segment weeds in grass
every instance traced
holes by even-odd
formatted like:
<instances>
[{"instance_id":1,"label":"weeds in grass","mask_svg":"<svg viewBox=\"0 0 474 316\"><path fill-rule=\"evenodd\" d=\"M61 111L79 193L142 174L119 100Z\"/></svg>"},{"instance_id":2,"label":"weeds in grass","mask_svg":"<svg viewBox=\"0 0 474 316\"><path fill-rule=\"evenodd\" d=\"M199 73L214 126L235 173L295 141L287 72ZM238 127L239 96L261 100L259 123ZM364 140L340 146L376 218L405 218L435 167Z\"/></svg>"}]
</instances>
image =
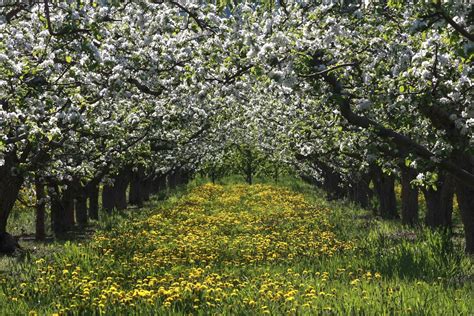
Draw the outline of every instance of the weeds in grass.
<instances>
[{"instance_id":1,"label":"weeds in grass","mask_svg":"<svg viewBox=\"0 0 474 316\"><path fill-rule=\"evenodd\" d=\"M282 185L191 185L191 192L184 191L165 201L154 201L151 208L139 213L134 210L125 213L102 217L101 228L90 241L64 243L57 252L44 256L33 255L31 259L7 266L8 273L0 274L0 314L56 313L89 314L235 314L239 315L262 314L346 314L467 315L473 312L472 259L466 257L446 232L406 228L395 222L384 222L368 216L366 211L341 203L328 203L310 188L300 183L290 183L293 191Z\"/></svg>"}]
</instances>

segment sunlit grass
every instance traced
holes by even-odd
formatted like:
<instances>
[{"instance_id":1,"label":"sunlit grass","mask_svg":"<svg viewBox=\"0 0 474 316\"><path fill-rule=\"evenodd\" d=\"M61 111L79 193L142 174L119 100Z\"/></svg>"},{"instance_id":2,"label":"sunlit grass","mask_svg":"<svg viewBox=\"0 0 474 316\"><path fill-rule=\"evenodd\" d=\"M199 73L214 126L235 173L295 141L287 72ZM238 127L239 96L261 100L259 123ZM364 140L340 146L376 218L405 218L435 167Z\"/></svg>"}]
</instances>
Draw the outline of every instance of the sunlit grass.
<instances>
[{"instance_id":1,"label":"sunlit grass","mask_svg":"<svg viewBox=\"0 0 474 316\"><path fill-rule=\"evenodd\" d=\"M206 184L193 184L188 194L180 194L165 201L151 203L152 207L139 213L134 210L104 218L100 229L89 242L63 244L54 254L41 253L21 263L11 263L4 268L9 271L0 277L0 314L57 313L118 314L241 314L357 314L468 315L474 312L474 290L472 284L472 260L463 255L446 234L420 229L408 229L395 222L386 222L371 218L368 212L343 203L327 203L311 187L291 180L280 185L260 184L251 186L239 184L218 185Z\"/></svg>"}]
</instances>

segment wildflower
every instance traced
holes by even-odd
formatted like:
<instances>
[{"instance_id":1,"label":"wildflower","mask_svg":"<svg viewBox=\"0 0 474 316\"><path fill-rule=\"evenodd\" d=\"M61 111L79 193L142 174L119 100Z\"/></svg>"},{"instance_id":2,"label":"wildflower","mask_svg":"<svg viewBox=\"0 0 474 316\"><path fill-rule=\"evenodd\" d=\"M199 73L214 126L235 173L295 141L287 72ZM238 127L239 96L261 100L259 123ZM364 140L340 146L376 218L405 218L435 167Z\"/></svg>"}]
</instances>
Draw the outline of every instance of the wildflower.
<instances>
[{"instance_id":1,"label":"wildflower","mask_svg":"<svg viewBox=\"0 0 474 316\"><path fill-rule=\"evenodd\" d=\"M361 281L359 279L355 279L351 281L350 284L352 285L356 285Z\"/></svg>"}]
</instances>

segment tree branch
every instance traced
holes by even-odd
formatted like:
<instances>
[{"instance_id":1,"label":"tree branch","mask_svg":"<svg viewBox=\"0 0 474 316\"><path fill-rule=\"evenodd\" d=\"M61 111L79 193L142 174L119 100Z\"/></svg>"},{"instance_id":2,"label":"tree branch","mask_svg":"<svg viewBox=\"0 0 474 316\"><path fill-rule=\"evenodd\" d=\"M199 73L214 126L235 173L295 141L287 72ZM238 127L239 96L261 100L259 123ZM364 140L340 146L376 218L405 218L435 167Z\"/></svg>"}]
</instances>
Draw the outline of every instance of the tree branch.
<instances>
[{"instance_id":1,"label":"tree branch","mask_svg":"<svg viewBox=\"0 0 474 316\"><path fill-rule=\"evenodd\" d=\"M325 75L324 79L333 89L334 94L337 96L341 114L352 124L365 128L373 128L376 135L382 138L390 138L398 148L402 150L406 150L415 153L420 157L429 160L435 159L435 154L430 151L426 148L408 137L395 131L385 127L373 120L366 117L355 114L350 107L350 101L347 96L344 95L341 84L334 75ZM449 172L461 181L470 186L474 187L474 175L470 172L460 167L455 163L449 160L444 160L437 163L441 168Z\"/></svg>"}]
</instances>

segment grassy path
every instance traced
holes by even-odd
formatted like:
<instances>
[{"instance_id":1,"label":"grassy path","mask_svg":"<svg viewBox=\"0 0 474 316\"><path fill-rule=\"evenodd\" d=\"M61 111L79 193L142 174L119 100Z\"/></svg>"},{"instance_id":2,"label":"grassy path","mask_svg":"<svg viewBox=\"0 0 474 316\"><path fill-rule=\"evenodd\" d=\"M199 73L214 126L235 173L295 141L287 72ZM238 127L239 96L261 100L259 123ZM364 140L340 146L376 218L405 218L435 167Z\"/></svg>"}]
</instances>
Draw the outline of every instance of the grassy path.
<instances>
[{"instance_id":1,"label":"grassy path","mask_svg":"<svg viewBox=\"0 0 474 316\"><path fill-rule=\"evenodd\" d=\"M472 282L472 261L459 253L444 235L423 230L408 232L395 224L364 219L362 211L345 206L328 204L320 199L272 185L236 185L222 186L207 184L198 187L169 205L152 211L145 217L119 221L118 226L97 232L91 241L82 245L66 244L61 252L45 258L36 258L0 277L0 314L50 314L54 313L105 314L237 314L242 315L265 314L302 314L429 315L468 315L474 313L474 292Z\"/></svg>"}]
</instances>

